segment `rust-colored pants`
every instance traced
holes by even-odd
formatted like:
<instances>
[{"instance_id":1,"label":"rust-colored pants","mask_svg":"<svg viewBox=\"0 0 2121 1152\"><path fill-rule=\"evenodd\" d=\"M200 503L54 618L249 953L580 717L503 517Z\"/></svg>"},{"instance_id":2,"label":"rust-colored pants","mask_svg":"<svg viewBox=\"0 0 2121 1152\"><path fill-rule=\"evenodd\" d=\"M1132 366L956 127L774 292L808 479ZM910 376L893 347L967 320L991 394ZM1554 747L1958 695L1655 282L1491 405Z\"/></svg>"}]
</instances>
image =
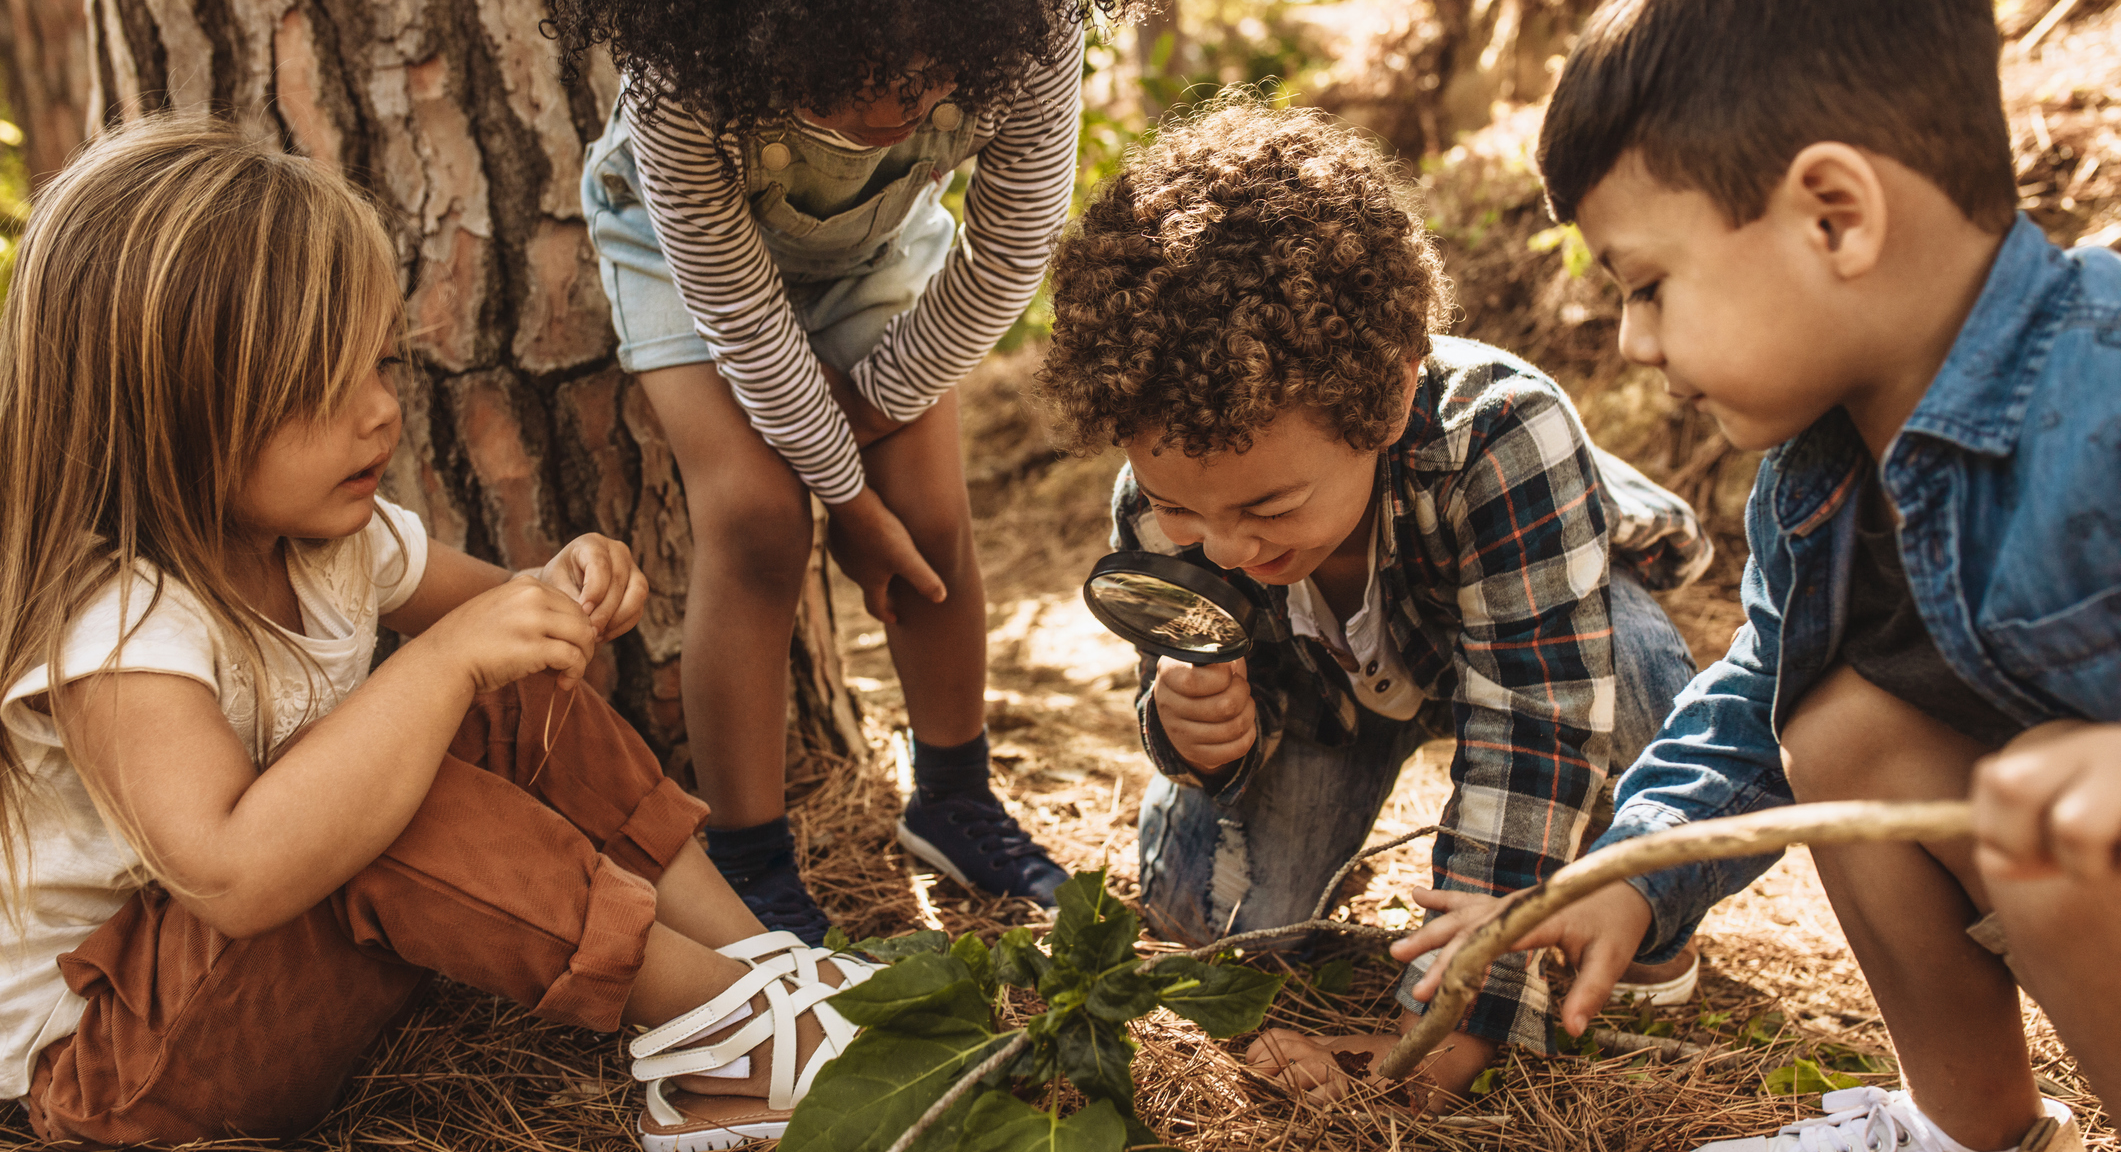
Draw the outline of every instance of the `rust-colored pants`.
<instances>
[{"instance_id":1,"label":"rust-colored pants","mask_svg":"<svg viewBox=\"0 0 2121 1152\"><path fill-rule=\"evenodd\" d=\"M291 923L248 939L234 940L208 927L158 887L143 891L60 963L68 985L90 1002L77 1032L42 1051L25 1105L39 1135L103 1145L171 1144L238 1133L266 1137L300 1132L326 1114L364 1050L404 1015L432 971L508 998L549 1019L614 1031L639 967L655 909L654 880L704 822L707 807L668 781L639 736L590 689L579 689L571 710L548 676L478 698L445 756L429 795L397 842L326 901ZM549 759L543 741L548 705L557 697Z\"/></svg>"}]
</instances>

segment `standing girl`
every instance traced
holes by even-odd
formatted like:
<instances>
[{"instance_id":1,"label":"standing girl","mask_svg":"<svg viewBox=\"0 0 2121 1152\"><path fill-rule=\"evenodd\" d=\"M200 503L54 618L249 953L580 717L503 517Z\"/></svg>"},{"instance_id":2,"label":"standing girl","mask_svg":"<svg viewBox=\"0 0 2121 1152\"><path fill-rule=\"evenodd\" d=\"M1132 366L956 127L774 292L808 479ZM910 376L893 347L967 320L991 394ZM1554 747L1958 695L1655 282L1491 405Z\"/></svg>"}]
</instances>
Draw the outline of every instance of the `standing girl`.
<instances>
[{"instance_id":1,"label":"standing girl","mask_svg":"<svg viewBox=\"0 0 2121 1152\"><path fill-rule=\"evenodd\" d=\"M579 678L597 644L635 624L646 588L625 547L593 534L573 541L539 573L509 574L428 538L416 516L374 495L401 428L389 366L402 320L392 245L369 206L340 180L207 121L156 119L103 138L38 195L0 321L0 754L0 1099L20 1098L40 1136L110 1146L294 1133L324 1116L360 1054L403 1013L433 971L512 999L540 1016L607 1031L637 1023L635 1075L650 1082L642 1139L652 1152L727 1147L750 1135L777 1135L811 1076L853 1033L820 999L868 971L761 928L693 840L707 809L665 779L648 748ZM413 638L370 675L378 620Z\"/></svg>"},{"instance_id":2,"label":"standing girl","mask_svg":"<svg viewBox=\"0 0 2121 1152\"><path fill-rule=\"evenodd\" d=\"M1018 826L991 792L984 724L985 596L972 544L953 387L1009 328L1035 292L1073 189L1084 21L1092 4L1115 11L1123 0L986 0L968 5L909 0L731 0L700 6L645 0L556 0L554 23L571 56L608 41L626 84L584 172L583 195L626 370L637 374L667 433L686 487L694 545L685 625L684 706L700 791L713 807L707 851L764 922L818 941L828 925L798 877L784 807L785 694L793 619L812 540L810 495L829 506L831 550L885 627L911 719L915 788L898 831L905 847L961 882L1046 903L1065 875ZM961 234L940 201L953 170L974 160Z\"/></svg>"}]
</instances>

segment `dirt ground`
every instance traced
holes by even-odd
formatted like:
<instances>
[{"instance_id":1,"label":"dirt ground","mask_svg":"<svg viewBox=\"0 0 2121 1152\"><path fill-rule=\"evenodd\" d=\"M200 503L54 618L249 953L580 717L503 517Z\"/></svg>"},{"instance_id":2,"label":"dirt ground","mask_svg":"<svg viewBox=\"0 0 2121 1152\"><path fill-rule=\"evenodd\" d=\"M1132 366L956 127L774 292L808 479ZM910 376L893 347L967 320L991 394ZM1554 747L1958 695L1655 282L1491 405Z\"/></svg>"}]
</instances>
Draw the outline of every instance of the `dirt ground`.
<instances>
[{"instance_id":1,"label":"dirt ground","mask_svg":"<svg viewBox=\"0 0 2121 1152\"><path fill-rule=\"evenodd\" d=\"M1763 1095L1762 1076L1804 1057L1854 1071L1865 1082L1896 1085L1886 1032L1802 848L1710 915L1699 938L1704 958L1702 992L1687 1006L1601 1022L1620 1031L1650 1031L1734 1049L1737 1058L1712 1070L1624 1055L1545 1058L1513 1053L1498 1086L1447 1122L1420 1122L1387 1102L1369 1101L1329 1112L1303 1107L1238 1067L1242 1041L1218 1045L1176 1017L1157 1016L1138 1032L1144 1048L1136 1067L1146 1116L1180 1146L1202 1150L1279 1146L1357 1149L1413 1147L1654 1150L1766 1129L1815 1113L1817 1097ZM1070 868L1110 867L1118 890L1131 894L1138 880L1135 823L1152 770L1140 750L1133 711L1134 651L1093 621L1079 595L1081 576L1106 548L1106 497L1119 460L1109 457L1003 467L973 481L979 546L989 578L989 718L1000 788L1020 820ZM1397 1012L1389 996L1396 965L1364 956L1349 991L1336 995L1301 986L1317 969L1268 958L1297 976L1270 1021L1315 1029L1381 1028ZM990 462L1039 439L1014 396L1036 352L996 358L964 387L968 437ZM854 588L840 581L835 598L848 674L878 735L902 723L903 709L881 630L863 614ZM914 872L905 879L921 922L955 932L1040 921L1028 904L977 897L948 880ZM1371 838L1377 843L1433 822L1449 792L1450 743L1426 745L1407 766ZM1414 919L1400 894L1428 880L1428 841L1419 841L1380 858L1365 887L1345 900L1341 915L1397 929ZM2092 1148L2121 1147L2035 1007L2026 1005L2045 1087L2089 1120ZM1702 659L1714 659L1738 620L1729 588L1714 584L1676 596L1672 611ZM885 907L837 905L832 911L862 923L892 922L908 901L899 897ZM886 847L882 866L906 867L896 847Z\"/></svg>"},{"instance_id":2,"label":"dirt ground","mask_svg":"<svg viewBox=\"0 0 2121 1152\"><path fill-rule=\"evenodd\" d=\"M1664 1034L1712 1048L1714 1059L1667 1064L1592 1047L1555 1059L1510 1052L1489 1089L1454 1116L1423 1120L1382 1099L1318 1110L1240 1068L1244 1039L1220 1044L1169 1014L1143 1021L1136 1069L1143 1118L1184 1149L1533 1149L1656 1152L1771 1128L1814 1112L1817 1095L1771 1095L1762 1085L1801 1058L1878 1085L1897 1082L1885 1030L1802 849L1711 914L1699 938L1705 962L1701 993L1682 1007L1601 1021L1616 1030ZM1017 394L1037 362L1038 345L993 357L965 386L966 446L989 605L989 714L999 789L1018 818L1070 868L1109 867L1123 896L1137 883L1135 819L1151 770L1140 752L1130 703L1135 686L1132 651L1093 622L1079 599L1079 579L1105 546L1107 495L1117 460L1055 459ZM1693 500L1709 521L1723 555L1706 579L1666 602L1702 660L1714 659L1740 619L1732 591L1744 555L1737 517L1755 462L1664 401L1656 375L1629 369L1612 353L1615 298L1598 279L1569 272L1566 243L1549 232L1523 152L1539 121L1537 108L1513 111L1426 168L1433 218L1459 292L1461 332L1504 345L1550 370L1575 396L1595 437ZM541 1023L497 1000L443 981L415 1019L353 1080L343 1107L305 1138L280 1144L219 1140L215 1149L628 1150L639 1097L615 1039ZM928 926L993 935L1006 925L1044 920L1028 902L984 898L910 867L890 837L904 775L891 750L904 710L882 634L844 583L835 589L841 649L876 752L794 809L811 884L851 936ZM2121 7L2088 0L2029 52L2022 41L2049 8L2045 0L2007 0L2005 89L2025 208L2060 241L2117 244L2121 231ZM1255 961L1295 975L1269 1023L1320 1030L1384 1027L1396 966L1371 956L1337 966L1329 949L1303 963L1266 956ZM1423 840L1382 857L1339 914L1397 929L1414 919L1401 894L1428 879ZM1377 842L1432 822L1448 793L1449 743L1428 745L1408 764L1372 836ZM2094 1149L2121 1152L2118 1136L2033 1005L2026 1013L2043 1089L2075 1107ZM0 1104L0 1148L33 1143L21 1110Z\"/></svg>"}]
</instances>

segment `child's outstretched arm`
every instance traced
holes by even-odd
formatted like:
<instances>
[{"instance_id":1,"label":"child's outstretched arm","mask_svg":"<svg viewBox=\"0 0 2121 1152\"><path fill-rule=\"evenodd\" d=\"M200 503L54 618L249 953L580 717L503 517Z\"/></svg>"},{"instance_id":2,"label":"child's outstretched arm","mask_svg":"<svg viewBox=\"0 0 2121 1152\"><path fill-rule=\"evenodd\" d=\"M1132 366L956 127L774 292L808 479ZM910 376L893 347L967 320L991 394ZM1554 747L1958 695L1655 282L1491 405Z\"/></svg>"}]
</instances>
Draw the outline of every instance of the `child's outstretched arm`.
<instances>
[{"instance_id":1,"label":"child's outstretched arm","mask_svg":"<svg viewBox=\"0 0 2121 1152\"><path fill-rule=\"evenodd\" d=\"M71 681L52 695L71 758L126 835L178 899L214 928L239 939L271 929L308 910L377 858L405 829L426 796L442 758L475 695L542 671L579 681L598 643L598 630L574 595L525 574L474 595L429 625L276 760L261 770L223 715L212 687L188 677L140 672L105 673Z\"/></svg>"}]
</instances>

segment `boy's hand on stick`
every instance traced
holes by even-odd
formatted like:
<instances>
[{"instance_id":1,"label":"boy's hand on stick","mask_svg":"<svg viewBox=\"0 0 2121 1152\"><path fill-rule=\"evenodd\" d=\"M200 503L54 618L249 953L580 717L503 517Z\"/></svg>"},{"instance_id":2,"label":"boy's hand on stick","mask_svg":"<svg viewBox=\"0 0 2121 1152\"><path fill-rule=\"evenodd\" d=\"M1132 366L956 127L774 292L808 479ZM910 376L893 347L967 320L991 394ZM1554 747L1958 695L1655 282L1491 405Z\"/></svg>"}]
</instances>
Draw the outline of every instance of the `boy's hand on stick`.
<instances>
[{"instance_id":1,"label":"boy's hand on stick","mask_svg":"<svg viewBox=\"0 0 2121 1152\"><path fill-rule=\"evenodd\" d=\"M1629 884L1618 881L1555 914L1513 944L1516 951L1558 946L1576 971L1576 978L1561 1009L1561 1020L1571 1034L1580 1036L1609 999L1614 985L1631 964L1652 922L1650 904ZM1419 930L1391 945L1393 958L1407 963L1432 950L1443 949L1410 994L1425 1003L1435 996L1449 962L1458 953L1464 932L1484 919L1503 898L1471 893L1417 889L1410 895L1422 908L1444 913L1427 921Z\"/></svg>"},{"instance_id":2,"label":"boy's hand on stick","mask_svg":"<svg viewBox=\"0 0 2121 1152\"><path fill-rule=\"evenodd\" d=\"M1977 857L1982 870L2000 879L2029 880L2064 874L2078 882L2110 884L2121 878L2121 761L2121 724L2090 724L2074 721L2058 721L2032 729L1977 765L1972 801Z\"/></svg>"},{"instance_id":3,"label":"boy's hand on stick","mask_svg":"<svg viewBox=\"0 0 2121 1152\"><path fill-rule=\"evenodd\" d=\"M1257 738L1256 708L1250 693L1246 661L1242 658L1225 663L1196 666L1164 656L1158 664L1153 698L1165 733L1180 756L1200 771L1211 772L1245 756Z\"/></svg>"},{"instance_id":4,"label":"boy's hand on stick","mask_svg":"<svg viewBox=\"0 0 2121 1152\"><path fill-rule=\"evenodd\" d=\"M894 578L903 579L917 595L940 604L948 594L946 584L923 557L899 518L887 508L873 489L865 487L854 499L829 508L828 545L841 570L862 588L866 608L872 616L889 625L898 622L891 584Z\"/></svg>"},{"instance_id":5,"label":"boy's hand on stick","mask_svg":"<svg viewBox=\"0 0 2121 1152\"><path fill-rule=\"evenodd\" d=\"M562 687L572 689L582 677L598 643L598 631L574 596L529 574L522 574L461 604L414 640L407 651L425 650L453 663L468 677L474 693L488 692L544 670L558 673Z\"/></svg>"},{"instance_id":6,"label":"boy's hand on stick","mask_svg":"<svg viewBox=\"0 0 2121 1152\"><path fill-rule=\"evenodd\" d=\"M537 577L575 600L597 632L599 642L611 640L633 628L642 614L648 590L647 582L626 545L599 534L588 533L574 539L545 565Z\"/></svg>"}]
</instances>

